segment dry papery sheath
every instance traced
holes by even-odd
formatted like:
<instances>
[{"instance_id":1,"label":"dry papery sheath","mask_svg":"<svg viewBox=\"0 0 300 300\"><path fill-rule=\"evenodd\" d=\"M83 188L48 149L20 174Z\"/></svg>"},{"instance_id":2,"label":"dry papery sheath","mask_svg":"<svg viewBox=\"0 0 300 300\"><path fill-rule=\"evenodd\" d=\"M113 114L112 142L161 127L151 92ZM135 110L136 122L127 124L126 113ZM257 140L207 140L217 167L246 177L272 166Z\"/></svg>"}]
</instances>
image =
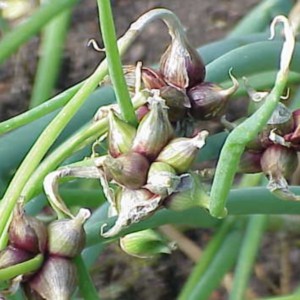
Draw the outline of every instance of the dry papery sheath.
<instances>
[{"instance_id":1,"label":"dry papery sheath","mask_svg":"<svg viewBox=\"0 0 300 300\"><path fill-rule=\"evenodd\" d=\"M160 195L156 195L145 189L132 190L127 188L123 188L120 193L116 200L117 201L116 205L118 212L117 220L113 227L106 231L104 229L106 225L102 226L101 233L104 237L111 237L117 234L124 228L129 225L133 223L137 223L142 220L148 217L152 214L161 206L162 198Z\"/></svg>"}]
</instances>

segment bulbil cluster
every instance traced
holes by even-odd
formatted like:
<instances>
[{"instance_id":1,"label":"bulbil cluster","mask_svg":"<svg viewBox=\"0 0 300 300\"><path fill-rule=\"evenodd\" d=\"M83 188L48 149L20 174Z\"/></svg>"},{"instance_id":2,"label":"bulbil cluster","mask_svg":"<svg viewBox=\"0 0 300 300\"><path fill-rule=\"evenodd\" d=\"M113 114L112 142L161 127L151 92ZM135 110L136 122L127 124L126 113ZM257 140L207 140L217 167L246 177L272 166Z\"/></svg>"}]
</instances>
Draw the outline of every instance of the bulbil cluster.
<instances>
[{"instance_id":1,"label":"bulbil cluster","mask_svg":"<svg viewBox=\"0 0 300 300\"><path fill-rule=\"evenodd\" d=\"M124 72L125 78L133 99L143 94L145 99L144 104L135 111L140 124L137 129L122 121L116 110L112 109L107 114L109 122L108 139L108 155L95 164L105 173L104 190L109 190L109 182L119 187L113 196L109 196L111 204L111 215L118 215L116 223L110 230L101 233L106 237L115 235L124 227L132 223L137 222L150 215L163 205L176 209L181 209L192 206L191 201L186 201L186 197L192 197L194 205L208 206L208 199L203 191L199 178L190 172L193 162L199 151L205 143L207 131L199 131L192 136L180 136L177 129L186 120L192 118L199 120L218 120L223 115L230 95L236 91L239 85L236 79L230 74L233 81L233 86L224 90L215 83L204 82L206 72L204 64L199 54L189 43L184 32L179 28L169 28L171 43L161 58L159 70L143 66L139 68L132 66L124 66Z\"/></svg>"},{"instance_id":2,"label":"bulbil cluster","mask_svg":"<svg viewBox=\"0 0 300 300\"><path fill-rule=\"evenodd\" d=\"M299 109L292 112L283 104L279 103L263 130L259 134L256 139L252 141L248 144L244 153L241 158L239 170L242 173L256 173L263 172L269 180L268 188L273 192L277 193L280 198L291 200L300 200L298 196L295 195L289 190L287 180L289 180L295 171L298 165L297 153L300 149L300 113Z\"/></svg>"},{"instance_id":3,"label":"bulbil cluster","mask_svg":"<svg viewBox=\"0 0 300 300\"><path fill-rule=\"evenodd\" d=\"M113 228L102 234L105 236L111 236L116 234L124 227L132 223L140 221L157 210L170 195L182 189L189 187L192 181L192 177L188 172L199 150L205 143L205 139L207 135L207 131L201 131L195 136L190 138L186 137L176 137L171 123L168 118L167 107L163 98L154 92L152 96L148 98L148 111L141 120L137 129L127 124L112 110L108 114L109 121L108 142L108 146L109 154L102 159L98 167L104 170L106 181L113 183L119 187L113 198L113 206L115 207L118 218Z\"/></svg>"},{"instance_id":4,"label":"bulbil cluster","mask_svg":"<svg viewBox=\"0 0 300 300\"><path fill-rule=\"evenodd\" d=\"M29 216L25 214L22 203L19 203L16 207L13 218L8 231L9 239L8 247L0 252L0 269L9 268L32 259L38 255L42 256L43 261L37 270L22 275L22 278L17 282L22 284L26 293L35 299L66 299L70 299L76 287L77 282L76 275L76 268L71 259L81 252L85 244L85 233L83 229L83 225L86 219L90 216L90 212L82 208L74 219L61 219L52 222L47 226L41 221L34 217Z\"/></svg>"}]
</instances>

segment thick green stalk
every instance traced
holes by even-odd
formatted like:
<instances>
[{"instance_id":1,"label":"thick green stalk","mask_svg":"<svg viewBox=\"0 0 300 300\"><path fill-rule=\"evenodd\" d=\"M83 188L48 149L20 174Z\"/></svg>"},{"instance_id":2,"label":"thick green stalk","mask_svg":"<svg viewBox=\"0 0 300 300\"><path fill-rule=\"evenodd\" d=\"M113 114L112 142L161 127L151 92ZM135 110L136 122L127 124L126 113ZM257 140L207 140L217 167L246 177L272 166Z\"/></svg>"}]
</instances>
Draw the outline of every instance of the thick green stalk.
<instances>
[{"instance_id":1,"label":"thick green stalk","mask_svg":"<svg viewBox=\"0 0 300 300\"><path fill-rule=\"evenodd\" d=\"M221 281L226 274L233 266L239 253L240 240L243 234L239 231L236 230L227 235L225 240L222 244L214 258L210 264L209 267L200 279L195 287L185 299L188 300L207 300L211 294L219 285Z\"/></svg>"},{"instance_id":2,"label":"thick green stalk","mask_svg":"<svg viewBox=\"0 0 300 300\"><path fill-rule=\"evenodd\" d=\"M4 36L0 42L0 65L9 57L25 42L34 35L40 31L42 27L48 23L51 19L55 17L60 13L76 4L79 0L52 0L49 4L43 5L25 22L12 31L8 33Z\"/></svg>"},{"instance_id":3,"label":"thick green stalk","mask_svg":"<svg viewBox=\"0 0 300 300\"><path fill-rule=\"evenodd\" d=\"M232 227L235 219L231 218L224 221L223 223L216 233L209 242L205 248L199 260L199 261L193 269L180 293L180 295L176 298L179 300L187 300L191 292L195 287L202 276L209 267L211 262L215 256L215 255L221 246L228 233Z\"/></svg>"},{"instance_id":4,"label":"thick green stalk","mask_svg":"<svg viewBox=\"0 0 300 300\"><path fill-rule=\"evenodd\" d=\"M86 300L99 300L100 298L98 293L94 285L89 273L81 256L78 256L73 259L77 268L78 284L81 297Z\"/></svg>"},{"instance_id":5,"label":"thick green stalk","mask_svg":"<svg viewBox=\"0 0 300 300\"><path fill-rule=\"evenodd\" d=\"M267 219L267 215L257 215L249 217L249 219L247 227L243 241L236 268L234 273L234 277L233 284L229 299L232 300L237 300L244 299L245 295L244 295L248 285L255 258L257 254L261 239L263 235Z\"/></svg>"},{"instance_id":6,"label":"thick green stalk","mask_svg":"<svg viewBox=\"0 0 300 300\"><path fill-rule=\"evenodd\" d=\"M117 101L119 105L123 119L127 122L134 126L138 125L137 124L137 120L133 106L126 83L119 53L116 36L114 23L111 9L110 0L98 0L97 2L98 4L99 16L103 41L105 47L105 51L108 63L109 72L110 76L115 92Z\"/></svg>"},{"instance_id":7,"label":"thick green stalk","mask_svg":"<svg viewBox=\"0 0 300 300\"><path fill-rule=\"evenodd\" d=\"M62 59L62 54L70 20L71 14L71 9L68 9L50 22L43 31L39 53L39 60L34 82L30 103L30 108L35 107L51 97L56 83L59 72Z\"/></svg>"}]
</instances>

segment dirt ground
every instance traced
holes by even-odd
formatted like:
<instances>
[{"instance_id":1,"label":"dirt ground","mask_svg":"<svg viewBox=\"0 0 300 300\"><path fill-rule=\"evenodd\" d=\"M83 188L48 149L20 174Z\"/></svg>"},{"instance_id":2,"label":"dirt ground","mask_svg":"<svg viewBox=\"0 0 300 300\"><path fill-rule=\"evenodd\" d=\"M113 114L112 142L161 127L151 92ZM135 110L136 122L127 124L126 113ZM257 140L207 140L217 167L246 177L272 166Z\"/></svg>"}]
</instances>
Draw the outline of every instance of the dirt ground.
<instances>
[{"instance_id":1,"label":"dirt ground","mask_svg":"<svg viewBox=\"0 0 300 300\"><path fill-rule=\"evenodd\" d=\"M122 252L117 245L112 245L103 254L93 269L93 277L102 293L102 299L111 299L130 300L141 299L150 300L175 299L190 271L194 263L178 250L171 255L152 260L144 260L130 257ZM243 15L247 13L259 0L249 0L245 1L233 0L178 0L146 1L114 0L113 8L118 36L122 35L132 21L144 12L155 7L165 7L175 12L185 26L188 36L193 45L199 46L224 37ZM63 66L59 81L56 87L56 92L62 91L87 77L94 69L104 55L86 46L90 38L95 38L101 46L96 4L96 0L84 0L74 11L63 59ZM14 55L4 66L0 67L0 121L4 120L26 110L30 96L38 55L38 37L35 37ZM279 270L281 265L287 265L281 260L288 259L291 264L299 262L299 251L293 251L294 243L287 243L285 236L270 235L265 238L260 256L255 278L252 281L253 288L251 292L260 296L280 292L278 287L282 278ZM134 63L140 59L146 65L152 64L158 61L169 40L167 32L160 22L154 22L134 44L124 58L124 63ZM187 234L200 246L205 245L211 236L208 230L193 230ZM217 300L226 299L226 289L230 288L230 275L221 289L213 294L210 300ZM267 272L269 279L264 279Z\"/></svg>"}]
</instances>

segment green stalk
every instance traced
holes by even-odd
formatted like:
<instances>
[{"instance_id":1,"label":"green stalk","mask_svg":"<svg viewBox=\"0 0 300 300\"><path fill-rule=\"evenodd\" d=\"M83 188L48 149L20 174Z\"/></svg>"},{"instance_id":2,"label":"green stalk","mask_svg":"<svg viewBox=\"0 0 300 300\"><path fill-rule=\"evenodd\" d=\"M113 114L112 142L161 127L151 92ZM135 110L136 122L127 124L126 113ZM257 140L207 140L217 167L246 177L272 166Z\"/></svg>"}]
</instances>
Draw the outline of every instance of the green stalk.
<instances>
[{"instance_id":1,"label":"green stalk","mask_svg":"<svg viewBox=\"0 0 300 300\"><path fill-rule=\"evenodd\" d=\"M44 103L36 107L17 116L7 120L0 123L0 136L11 131L23 126L36 120L64 106L78 91L82 86L85 82L82 82L70 88L56 96Z\"/></svg>"},{"instance_id":2,"label":"green stalk","mask_svg":"<svg viewBox=\"0 0 300 300\"><path fill-rule=\"evenodd\" d=\"M89 273L81 256L78 256L73 259L77 268L78 284L81 297L86 300L99 300L100 298L98 293L94 285Z\"/></svg>"},{"instance_id":3,"label":"green stalk","mask_svg":"<svg viewBox=\"0 0 300 300\"><path fill-rule=\"evenodd\" d=\"M110 77L115 91L117 101L119 105L123 119L127 122L134 126L137 126L137 120L125 79L122 66L118 48L113 18L111 9L110 0L97 0L101 30L107 59Z\"/></svg>"},{"instance_id":4,"label":"green stalk","mask_svg":"<svg viewBox=\"0 0 300 300\"><path fill-rule=\"evenodd\" d=\"M5 226L20 195L22 190L32 174L44 156L55 140L80 107L88 96L97 86L99 81L101 81L106 74L107 70L107 66L104 61L89 78L71 100L52 121L40 136L23 161L11 182L0 204L0 236L2 236Z\"/></svg>"},{"instance_id":5,"label":"green stalk","mask_svg":"<svg viewBox=\"0 0 300 300\"><path fill-rule=\"evenodd\" d=\"M229 34L228 37L238 37L246 34L258 32L266 29L269 24L273 18L277 15L287 15L293 6L293 0L264 0L252 9L236 26Z\"/></svg>"},{"instance_id":6,"label":"green stalk","mask_svg":"<svg viewBox=\"0 0 300 300\"><path fill-rule=\"evenodd\" d=\"M222 244L214 258L210 264L209 267L200 279L194 289L190 291L190 294L184 299L193 300L204 300L208 299L211 294L219 285L221 281L226 274L233 266L237 258L240 244L240 240L242 236L242 232L236 230L227 235L225 240Z\"/></svg>"},{"instance_id":7,"label":"green stalk","mask_svg":"<svg viewBox=\"0 0 300 300\"><path fill-rule=\"evenodd\" d=\"M52 0L49 4L43 5L25 22L12 31L8 33L4 36L0 42L0 65L9 57L25 42L30 38L40 31L43 26L47 24L50 20L67 9L75 5L79 0Z\"/></svg>"},{"instance_id":8,"label":"green stalk","mask_svg":"<svg viewBox=\"0 0 300 300\"><path fill-rule=\"evenodd\" d=\"M250 216L244 238L243 239L242 247L240 252L237 265L234 273L234 277L233 284L229 300L237 300L244 299L249 280L255 259L257 254L261 239L263 235L267 219L266 215Z\"/></svg>"},{"instance_id":9,"label":"green stalk","mask_svg":"<svg viewBox=\"0 0 300 300\"><path fill-rule=\"evenodd\" d=\"M47 25L43 31L39 54L40 56L36 73L30 103L30 108L35 107L51 97L56 83L60 68L62 57L62 52L64 47L64 43L67 35L71 14L71 9L67 9L66 11L61 14L53 20Z\"/></svg>"},{"instance_id":10,"label":"green stalk","mask_svg":"<svg viewBox=\"0 0 300 300\"><path fill-rule=\"evenodd\" d=\"M65 159L72 154L73 151L78 150L83 147L90 144L107 131L107 125L108 127L107 118L98 122L92 124L88 124L85 129L80 131L74 135L61 145L53 152L39 165L34 173L28 180L22 192L22 196L25 197L26 201L30 200L34 196L41 192L42 184L44 178L47 174L55 169Z\"/></svg>"},{"instance_id":11,"label":"green stalk","mask_svg":"<svg viewBox=\"0 0 300 300\"><path fill-rule=\"evenodd\" d=\"M41 266L43 262L44 258L42 254L38 254L38 255L31 259L21 263L2 269L0 269L0 280L8 280L16 277L23 274L27 274L38 270Z\"/></svg>"},{"instance_id":12,"label":"green stalk","mask_svg":"<svg viewBox=\"0 0 300 300\"><path fill-rule=\"evenodd\" d=\"M236 78L253 75L259 73L263 70L265 72L275 70L276 66L278 66L278 60L282 46L282 42L278 41L266 41L264 42L258 42L245 45L235 49L214 60L206 66L207 75L205 81L219 82L219 83L227 81L229 78L228 73L231 67L233 68L232 72ZM291 61L290 70L299 73L300 57L300 44L298 41L295 45L295 50Z\"/></svg>"},{"instance_id":13,"label":"green stalk","mask_svg":"<svg viewBox=\"0 0 300 300\"><path fill-rule=\"evenodd\" d=\"M205 248L199 260L199 261L193 269L180 293L180 295L176 298L179 300L183 300L187 299L191 292L193 291L199 280L210 266L211 261L213 260L216 254L220 248L229 231L232 227L235 219L231 218L232 219L226 219L216 233L209 242Z\"/></svg>"}]
</instances>

